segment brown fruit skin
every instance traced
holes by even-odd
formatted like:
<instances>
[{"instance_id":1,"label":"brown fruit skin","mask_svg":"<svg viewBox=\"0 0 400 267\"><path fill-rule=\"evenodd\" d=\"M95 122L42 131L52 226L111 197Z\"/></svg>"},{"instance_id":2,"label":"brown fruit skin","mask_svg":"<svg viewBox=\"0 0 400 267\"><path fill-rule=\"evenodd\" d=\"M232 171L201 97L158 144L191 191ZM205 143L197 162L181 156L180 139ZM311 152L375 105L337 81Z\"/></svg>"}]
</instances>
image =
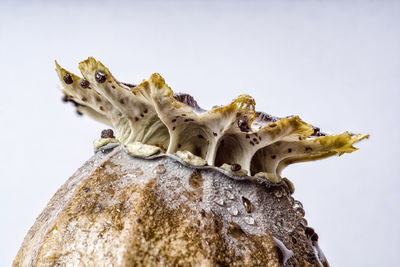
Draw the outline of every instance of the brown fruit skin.
<instances>
[{"instance_id":1,"label":"brown fruit skin","mask_svg":"<svg viewBox=\"0 0 400 267\"><path fill-rule=\"evenodd\" d=\"M252 177L232 177L213 167L196 168L188 166L169 156L163 156L151 159L143 159L129 156L122 146L113 147L108 145L101 149L72 176L55 194L28 233L14 261L13 266L157 266L327 266L319 260L312 243L305 233L298 214L293 207L293 199L288 192L286 184L282 183L277 185ZM284 247L275 242L274 237L282 242ZM287 250L291 250L293 255L290 259ZM254 218L254 224L249 218Z\"/></svg>"}]
</instances>

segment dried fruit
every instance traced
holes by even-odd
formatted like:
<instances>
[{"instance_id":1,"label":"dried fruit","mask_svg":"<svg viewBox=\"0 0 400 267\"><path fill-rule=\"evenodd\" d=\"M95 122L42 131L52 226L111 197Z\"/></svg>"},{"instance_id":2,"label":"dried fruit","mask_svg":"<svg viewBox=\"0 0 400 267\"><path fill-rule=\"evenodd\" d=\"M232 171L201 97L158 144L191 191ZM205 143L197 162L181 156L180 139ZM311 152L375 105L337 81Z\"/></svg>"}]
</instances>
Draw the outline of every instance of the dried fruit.
<instances>
[{"instance_id":1,"label":"dried fruit","mask_svg":"<svg viewBox=\"0 0 400 267\"><path fill-rule=\"evenodd\" d=\"M67 102L74 102L78 111L110 126L115 130L102 131L101 139L95 141L96 153L55 195L28 234L14 262L14 266L27 265L164 265L259 265L278 266L286 264L299 265L307 261L309 266L326 266L327 262L317 244L318 235L314 233L310 237L304 234L304 213L293 207L293 184L287 179L282 180L281 171L292 163L314 160L355 151L353 144L369 136L354 134L327 135L318 128L304 122L297 116L278 118L255 110L255 100L247 95L241 95L225 106L217 106L207 111L201 108L191 95L174 93L158 73L136 86L118 82L103 64L91 57L79 64L83 79L63 69L56 62L56 67Z\"/></svg>"}]
</instances>

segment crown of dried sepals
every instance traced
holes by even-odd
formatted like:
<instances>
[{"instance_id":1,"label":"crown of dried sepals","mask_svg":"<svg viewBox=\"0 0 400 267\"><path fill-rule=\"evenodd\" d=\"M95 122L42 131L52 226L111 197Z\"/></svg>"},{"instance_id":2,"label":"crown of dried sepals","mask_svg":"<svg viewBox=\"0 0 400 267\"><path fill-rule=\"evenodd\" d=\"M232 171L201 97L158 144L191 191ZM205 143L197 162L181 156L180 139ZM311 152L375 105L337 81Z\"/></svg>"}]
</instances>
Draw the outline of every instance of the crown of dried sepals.
<instances>
[{"instance_id":1,"label":"crown of dried sepals","mask_svg":"<svg viewBox=\"0 0 400 267\"><path fill-rule=\"evenodd\" d=\"M369 136L367 135L351 135L346 132L339 135L315 136L315 129L296 116L280 119L255 111L255 100L247 95L241 95L227 105L206 111L202 110L194 100L185 95L175 95L159 74L155 74L134 88L116 80L105 66L91 57L79 64L83 79L67 71L56 64L58 74L63 85L61 89L69 100L76 103L78 111L113 127L116 133L116 139L127 147L128 151L135 155L146 156L161 152L177 155L190 164L198 166L208 165L220 167L237 175L255 175L264 177L274 182L280 182L282 169L293 163L314 160L355 151L353 144Z\"/></svg>"}]
</instances>

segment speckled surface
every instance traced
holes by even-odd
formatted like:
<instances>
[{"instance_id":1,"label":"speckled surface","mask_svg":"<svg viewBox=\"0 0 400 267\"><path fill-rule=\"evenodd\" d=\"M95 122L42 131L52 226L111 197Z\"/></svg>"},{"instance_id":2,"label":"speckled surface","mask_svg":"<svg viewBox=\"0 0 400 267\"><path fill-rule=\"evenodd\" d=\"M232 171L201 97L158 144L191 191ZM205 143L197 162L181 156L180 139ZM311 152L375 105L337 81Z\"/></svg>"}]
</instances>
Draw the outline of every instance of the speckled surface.
<instances>
[{"instance_id":1,"label":"speckled surface","mask_svg":"<svg viewBox=\"0 0 400 267\"><path fill-rule=\"evenodd\" d=\"M278 118L255 110L255 100L249 95L244 94L240 95L227 105L215 107L207 111L200 108L194 98L186 94L175 94L160 74L155 73L147 80L132 88L118 81L104 64L90 56L88 59L79 63L82 78L64 69L56 61L56 70L61 82L61 88L67 99L75 105L78 111L114 128L116 139L122 144L127 145L134 144L131 151L136 151L142 144L151 145L143 150L156 149L169 154L195 155L201 161L191 165L200 166L208 165L220 167L224 164L237 164L246 174L255 175L260 174L274 182L281 182L281 170L294 163L315 160L356 151L354 144L369 137L365 134L351 134L347 132L336 135L329 135L320 132L320 129L305 122L297 116L289 116L285 118ZM140 152L133 154L141 156L150 156ZM81 84L88 81L90 85L86 88Z\"/></svg>"},{"instance_id":2,"label":"speckled surface","mask_svg":"<svg viewBox=\"0 0 400 267\"><path fill-rule=\"evenodd\" d=\"M194 168L184 164L176 158L166 155L145 159L130 156L121 145L109 144L101 149L62 186L39 217L27 235L14 262L14 266L99 266L213 266L217 265L242 266L322 266L323 255L318 255L317 244L306 234L301 204L292 198L285 183L274 184L260 178L244 176L228 176L226 172L213 167Z\"/></svg>"}]
</instances>

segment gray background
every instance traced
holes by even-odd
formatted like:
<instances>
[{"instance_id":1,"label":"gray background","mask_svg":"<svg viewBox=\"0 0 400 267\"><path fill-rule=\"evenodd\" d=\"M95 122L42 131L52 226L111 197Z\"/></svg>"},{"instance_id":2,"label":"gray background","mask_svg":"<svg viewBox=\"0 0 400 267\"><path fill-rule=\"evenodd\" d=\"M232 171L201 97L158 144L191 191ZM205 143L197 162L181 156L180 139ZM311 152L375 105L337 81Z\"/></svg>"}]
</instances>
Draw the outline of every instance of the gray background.
<instances>
[{"instance_id":1,"label":"gray background","mask_svg":"<svg viewBox=\"0 0 400 267\"><path fill-rule=\"evenodd\" d=\"M10 265L27 231L53 194L76 169L93 154L92 141L97 138L104 126L86 117L77 117L72 106L62 104L53 62L56 58L63 67L78 73L77 63L93 55L107 66L119 80L136 83L156 72L160 72L174 90L192 93L203 107L209 108L216 104L227 104L240 93L248 93L257 100L257 109L280 116L298 114L306 121L332 133L341 133L346 130L371 134L371 138L358 144L361 149L354 153L317 162L291 166L284 173L296 186L295 198L303 202L308 222L319 233L321 246L332 266L393 266L397 264L400 249L399 174L399 141L400 29L400 2L378 1L359 1L207 2L175 2L123 3L97 1L81 4L71 1L0 3L0 134L2 151L0 155L0 202L1 208L0 231L0 266Z\"/></svg>"}]
</instances>

